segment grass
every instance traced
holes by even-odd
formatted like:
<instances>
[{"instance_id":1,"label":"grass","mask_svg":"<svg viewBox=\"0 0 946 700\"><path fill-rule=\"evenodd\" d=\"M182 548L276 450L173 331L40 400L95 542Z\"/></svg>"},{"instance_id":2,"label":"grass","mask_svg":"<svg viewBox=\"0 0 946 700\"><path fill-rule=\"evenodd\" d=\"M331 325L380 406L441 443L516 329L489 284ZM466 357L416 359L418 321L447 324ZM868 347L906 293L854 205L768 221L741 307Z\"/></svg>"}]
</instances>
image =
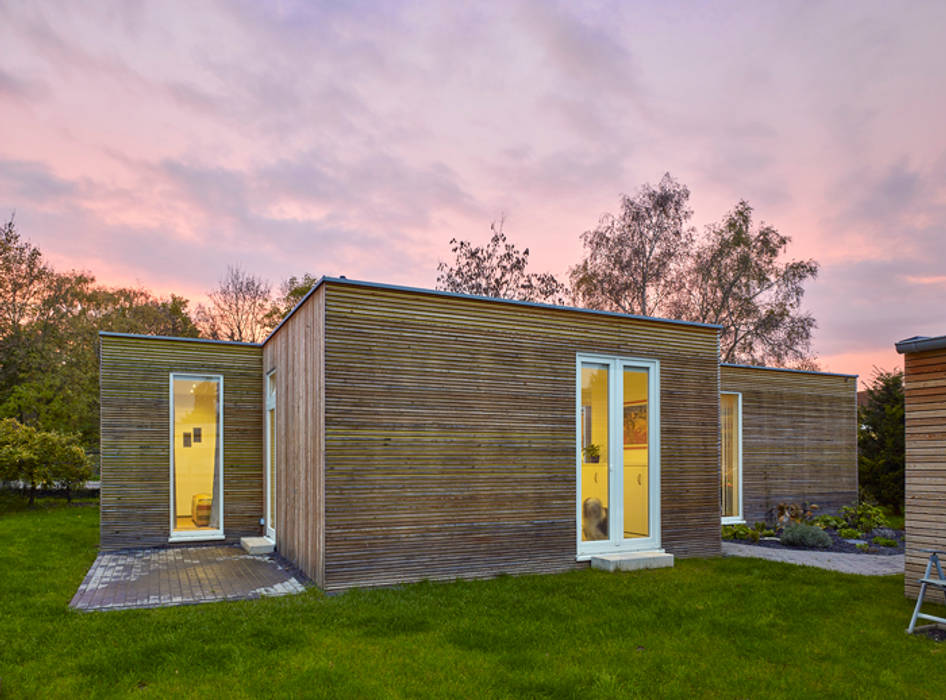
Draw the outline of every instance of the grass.
<instances>
[{"instance_id":1,"label":"grass","mask_svg":"<svg viewBox=\"0 0 946 700\"><path fill-rule=\"evenodd\" d=\"M896 513L894 509L888 506L883 507L884 514L887 519L889 527L896 530L903 530L905 525L905 518L903 514Z\"/></svg>"},{"instance_id":2,"label":"grass","mask_svg":"<svg viewBox=\"0 0 946 700\"><path fill-rule=\"evenodd\" d=\"M243 602L102 613L78 613L66 607L95 556L98 533L97 507L42 500L33 511L0 496L0 696L102 697L131 695L209 697L506 697L607 698L631 696L795 697L800 694L833 697L934 697L946 684L946 644L903 633L913 606L903 596L903 577L861 577L751 559L680 560L674 569L618 574L585 571L553 576L502 577L490 581L426 583L326 597L314 589L302 595Z\"/></svg>"}]
</instances>

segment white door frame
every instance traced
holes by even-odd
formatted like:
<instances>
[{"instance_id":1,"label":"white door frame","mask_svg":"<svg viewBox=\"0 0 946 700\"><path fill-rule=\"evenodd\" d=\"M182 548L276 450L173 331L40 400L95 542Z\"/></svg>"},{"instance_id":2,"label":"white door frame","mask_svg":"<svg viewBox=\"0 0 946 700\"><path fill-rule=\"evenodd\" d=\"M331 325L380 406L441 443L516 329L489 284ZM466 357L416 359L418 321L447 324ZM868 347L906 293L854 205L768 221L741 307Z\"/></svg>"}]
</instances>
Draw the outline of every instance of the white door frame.
<instances>
[{"instance_id":1,"label":"white door frame","mask_svg":"<svg viewBox=\"0 0 946 700\"><path fill-rule=\"evenodd\" d=\"M593 555L641 551L661 551L660 464L660 360L585 353L578 353L576 357L575 441L576 477L576 529L577 557L579 561L590 559ZM608 540L582 541L582 501L581 388L582 384L581 369L584 363L607 365L609 372L609 424L608 428L609 446L608 463L609 477ZM623 372L625 368L648 370L648 457L649 537L624 539L623 532L624 515L623 490L624 469L623 416Z\"/></svg>"},{"instance_id":2,"label":"white door frame","mask_svg":"<svg viewBox=\"0 0 946 700\"><path fill-rule=\"evenodd\" d=\"M720 395L735 395L737 398L737 412L736 429L737 451L737 465L738 513L736 516L721 516L721 524L733 524L744 523L743 494L743 401L741 392L731 391L721 391ZM720 448L720 479L722 471L722 451Z\"/></svg>"},{"instance_id":3,"label":"white door frame","mask_svg":"<svg viewBox=\"0 0 946 700\"><path fill-rule=\"evenodd\" d=\"M223 374L173 373L169 374L169 433L170 455L169 475L170 479L170 530L169 543L177 542L215 540L224 539L224 425L223 421L224 385ZM217 457L220 477L218 481L218 492L214 497L219 500L219 527L215 529L187 530L176 530L176 520L175 493L176 489L175 470L175 415L174 384L176 380L195 381L213 381L218 383L217 404L217 426L219 446Z\"/></svg>"},{"instance_id":4,"label":"white door frame","mask_svg":"<svg viewBox=\"0 0 946 700\"><path fill-rule=\"evenodd\" d=\"M265 455L265 504L264 508L265 528L265 536L274 543L276 539L276 530L273 524L274 515L271 511L271 505L274 501L272 494L276 486L275 481L274 466L271 462L272 458L271 444L275 439L273 432L275 426L271 427L270 414L272 410L277 421L279 415L275 415L276 407L276 394L275 377L276 369L265 374L265 403L264 428L265 438L264 443Z\"/></svg>"}]
</instances>

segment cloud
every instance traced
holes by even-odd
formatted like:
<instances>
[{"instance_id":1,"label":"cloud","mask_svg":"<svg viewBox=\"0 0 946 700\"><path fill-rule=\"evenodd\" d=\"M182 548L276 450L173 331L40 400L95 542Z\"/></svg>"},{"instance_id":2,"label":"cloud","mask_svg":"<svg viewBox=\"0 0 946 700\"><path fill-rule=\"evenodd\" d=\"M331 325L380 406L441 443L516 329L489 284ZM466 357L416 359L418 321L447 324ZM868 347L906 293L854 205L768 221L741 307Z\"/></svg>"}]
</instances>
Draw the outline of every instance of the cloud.
<instances>
[{"instance_id":1,"label":"cloud","mask_svg":"<svg viewBox=\"0 0 946 700\"><path fill-rule=\"evenodd\" d=\"M10 204L16 203L49 205L62 200L66 196L75 195L79 189L78 184L56 176L46 164L37 162L0 160L0 193L3 193Z\"/></svg>"},{"instance_id":2,"label":"cloud","mask_svg":"<svg viewBox=\"0 0 946 700\"><path fill-rule=\"evenodd\" d=\"M207 290L231 262L275 281L305 271L422 285L433 284L437 259L448 255L450 237L483 242L490 221L505 213L510 238L531 251L534 266L561 274L580 256L579 234L618 205L618 196L669 172L692 189L697 227L718 219L742 197L756 208L756 216L794 238L790 257L819 259L823 267L806 300L819 321L815 348L832 362L860 362L861 348L883 348L899 336L945 331L927 327L940 317L946 254L946 143L939 117L946 112L946 86L938 72L946 7L941 3L831 5L570 3L521 0L503 4L240 2L166 3L0 4L0 39L5 47L0 92L6 137L0 144L0 210L16 210L19 226L62 265L87 267L104 279L135 280L164 290Z\"/></svg>"}]
</instances>

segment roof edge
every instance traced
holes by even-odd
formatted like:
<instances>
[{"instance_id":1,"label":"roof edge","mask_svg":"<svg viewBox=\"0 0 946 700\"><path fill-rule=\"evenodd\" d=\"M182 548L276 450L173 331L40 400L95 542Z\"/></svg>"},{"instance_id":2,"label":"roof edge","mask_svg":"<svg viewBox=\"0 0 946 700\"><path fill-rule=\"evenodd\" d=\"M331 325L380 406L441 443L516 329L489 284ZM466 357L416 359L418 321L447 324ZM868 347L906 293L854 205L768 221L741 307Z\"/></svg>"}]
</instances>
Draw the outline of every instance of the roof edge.
<instances>
[{"instance_id":1,"label":"roof edge","mask_svg":"<svg viewBox=\"0 0 946 700\"><path fill-rule=\"evenodd\" d=\"M895 343L895 347L898 353L903 354L922 351L946 349L946 336L927 337L923 336L915 336Z\"/></svg>"},{"instance_id":2,"label":"roof edge","mask_svg":"<svg viewBox=\"0 0 946 700\"><path fill-rule=\"evenodd\" d=\"M258 343L200 338L142 334L126 333L107 331L98 331L99 337L119 337L140 339L163 340L216 344L231 345L250 347L263 347Z\"/></svg>"},{"instance_id":3,"label":"roof edge","mask_svg":"<svg viewBox=\"0 0 946 700\"><path fill-rule=\"evenodd\" d=\"M553 310L561 310L619 318L670 324L717 330L722 330L722 325L706 323L629 314L570 306L562 306L544 303L484 296L415 287L333 277L322 276L309 291L292 309L263 341L263 346L271 338L308 299L316 290L326 283L340 284L357 287L389 290L446 297Z\"/></svg>"},{"instance_id":4,"label":"roof edge","mask_svg":"<svg viewBox=\"0 0 946 700\"><path fill-rule=\"evenodd\" d=\"M762 370L782 372L841 377L850 378L858 378L858 374L850 374L798 369L784 368L756 365L751 365L732 363L720 363L721 367Z\"/></svg>"}]
</instances>

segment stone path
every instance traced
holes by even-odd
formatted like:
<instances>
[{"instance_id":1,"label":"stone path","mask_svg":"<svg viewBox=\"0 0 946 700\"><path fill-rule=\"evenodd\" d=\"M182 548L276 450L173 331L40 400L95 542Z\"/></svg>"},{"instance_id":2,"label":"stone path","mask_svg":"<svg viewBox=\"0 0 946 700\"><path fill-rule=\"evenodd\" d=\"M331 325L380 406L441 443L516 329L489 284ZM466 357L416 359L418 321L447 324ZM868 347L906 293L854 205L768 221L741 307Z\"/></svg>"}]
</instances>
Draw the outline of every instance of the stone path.
<instances>
[{"instance_id":1,"label":"stone path","mask_svg":"<svg viewBox=\"0 0 946 700\"><path fill-rule=\"evenodd\" d=\"M305 590L306 578L287 562L275 555L248 555L238 546L200 546L125 550L99 554L69 605L80 610L109 610L156 607L226 600L237 600L298 593Z\"/></svg>"},{"instance_id":2,"label":"stone path","mask_svg":"<svg viewBox=\"0 0 946 700\"><path fill-rule=\"evenodd\" d=\"M865 575L883 575L902 574L904 570L904 555L879 555L775 549L724 541L722 545L723 555L764 559L817 567L841 572Z\"/></svg>"}]
</instances>

